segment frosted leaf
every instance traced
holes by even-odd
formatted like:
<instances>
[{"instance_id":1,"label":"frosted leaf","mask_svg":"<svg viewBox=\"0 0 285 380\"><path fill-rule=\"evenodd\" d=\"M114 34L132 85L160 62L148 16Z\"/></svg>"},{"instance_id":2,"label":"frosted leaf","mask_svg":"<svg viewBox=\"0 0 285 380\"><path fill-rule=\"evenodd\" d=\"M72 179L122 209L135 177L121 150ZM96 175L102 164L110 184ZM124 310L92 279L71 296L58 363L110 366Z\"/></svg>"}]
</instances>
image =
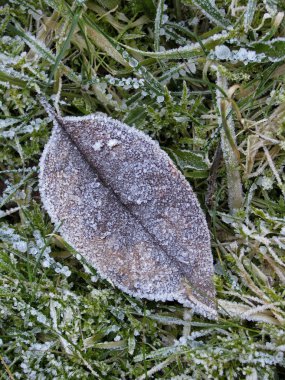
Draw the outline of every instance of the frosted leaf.
<instances>
[{"instance_id":1,"label":"frosted leaf","mask_svg":"<svg viewBox=\"0 0 285 380\"><path fill-rule=\"evenodd\" d=\"M54 223L61 223L60 232L64 239L80 253L90 264L96 268L101 277L106 278L122 290L136 297L165 301L176 300L199 313L212 318L216 318L215 293L212 277L214 272L209 233L205 218L194 193L188 183L169 158L150 137L139 131L102 114L94 114L84 117L60 117L53 115L54 123L53 133L43 153L40 164L40 192L45 207ZM94 146L100 140L103 144L102 149L94 150ZM54 113L49 107L49 114Z\"/></svg>"}]
</instances>

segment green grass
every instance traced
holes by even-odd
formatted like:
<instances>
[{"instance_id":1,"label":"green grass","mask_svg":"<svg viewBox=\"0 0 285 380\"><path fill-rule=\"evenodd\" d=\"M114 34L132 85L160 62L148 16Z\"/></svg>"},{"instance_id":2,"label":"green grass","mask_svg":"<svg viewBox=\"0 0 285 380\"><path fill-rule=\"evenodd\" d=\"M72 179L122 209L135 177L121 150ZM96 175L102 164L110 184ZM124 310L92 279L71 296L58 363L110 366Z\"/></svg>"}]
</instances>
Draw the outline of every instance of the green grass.
<instances>
[{"instance_id":1,"label":"green grass","mask_svg":"<svg viewBox=\"0 0 285 380\"><path fill-rule=\"evenodd\" d=\"M62 0L12 0L0 2L0 145L1 240L0 248L0 379L185 379L283 379L285 372L285 290L285 201L285 133L285 26L283 1L239 1L175 0L171 1L133 0L66 1ZM192 314L177 303L164 303L133 299L96 276L96 270L83 261L61 238L42 207L38 191L38 163L52 126L36 95L43 94L65 115L82 115L102 111L148 133L159 142L192 185L206 214L211 229L219 319L213 322Z\"/></svg>"}]
</instances>

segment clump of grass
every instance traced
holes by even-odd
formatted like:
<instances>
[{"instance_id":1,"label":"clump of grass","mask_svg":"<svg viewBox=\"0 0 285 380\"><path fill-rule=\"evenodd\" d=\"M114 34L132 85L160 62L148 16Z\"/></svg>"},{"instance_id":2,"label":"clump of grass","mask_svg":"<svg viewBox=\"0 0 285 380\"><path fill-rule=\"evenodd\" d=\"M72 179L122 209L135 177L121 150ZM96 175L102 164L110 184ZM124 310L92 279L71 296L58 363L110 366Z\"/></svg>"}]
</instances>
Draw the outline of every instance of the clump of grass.
<instances>
[{"instance_id":1,"label":"clump of grass","mask_svg":"<svg viewBox=\"0 0 285 380\"><path fill-rule=\"evenodd\" d=\"M0 7L1 24L0 29L0 145L1 236L0 273L0 379L63 379L67 378L138 379L158 378L163 379L280 379L284 377L285 313L284 290L285 274L284 251L285 242L284 161L285 155L284 117L285 111L284 62L285 40L284 3L269 1L245 1L233 2L189 0L166 2L109 0L103 1L25 0L12 0ZM52 128L35 94L45 94L64 114L79 115L103 111L148 133L160 143L194 187L207 214L212 234L216 289L218 293L219 319L213 323L195 315L185 319L183 307L175 303L157 303L133 299L99 278L94 270L62 240L42 208L38 192L37 171L38 160ZM229 200L238 200L233 207ZM227 86L222 87L220 77Z\"/></svg>"}]
</instances>

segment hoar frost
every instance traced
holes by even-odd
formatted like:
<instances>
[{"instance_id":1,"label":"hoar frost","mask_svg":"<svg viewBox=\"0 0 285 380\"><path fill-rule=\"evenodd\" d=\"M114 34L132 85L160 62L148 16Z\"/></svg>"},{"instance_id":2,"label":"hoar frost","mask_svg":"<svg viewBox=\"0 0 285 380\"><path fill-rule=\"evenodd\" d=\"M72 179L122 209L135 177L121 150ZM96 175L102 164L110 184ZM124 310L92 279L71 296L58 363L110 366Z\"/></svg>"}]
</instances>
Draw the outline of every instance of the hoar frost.
<instances>
[{"instance_id":1,"label":"hoar frost","mask_svg":"<svg viewBox=\"0 0 285 380\"><path fill-rule=\"evenodd\" d=\"M229 59L231 57L231 53L230 49L226 46L224 45L220 45L215 48L215 54L217 58L222 60Z\"/></svg>"},{"instance_id":2,"label":"hoar frost","mask_svg":"<svg viewBox=\"0 0 285 380\"><path fill-rule=\"evenodd\" d=\"M208 58L215 59L231 61L232 63L240 61L247 65L248 63L257 62L262 62L262 60L266 57L264 53L256 53L256 52L252 50L248 50L244 48L240 48L239 50L232 50L232 51L225 45L220 45L215 47L215 50L211 51Z\"/></svg>"},{"instance_id":3,"label":"hoar frost","mask_svg":"<svg viewBox=\"0 0 285 380\"><path fill-rule=\"evenodd\" d=\"M54 130L43 154L40 165L40 190L43 202L54 223L61 224L60 231L64 239L70 244L96 268L101 276L110 280L122 290L134 296L154 300L177 300L186 306L193 307L196 311L209 317L215 317L215 292L212 281L213 269L209 232L204 216L189 184L166 155L153 140L141 132L102 114L97 114L84 117L56 117ZM105 145L100 149L98 142Z\"/></svg>"},{"instance_id":4,"label":"hoar frost","mask_svg":"<svg viewBox=\"0 0 285 380\"><path fill-rule=\"evenodd\" d=\"M112 148L120 144L120 141L116 139L111 139L107 142L107 146L110 148Z\"/></svg>"},{"instance_id":5,"label":"hoar frost","mask_svg":"<svg viewBox=\"0 0 285 380\"><path fill-rule=\"evenodd\" d=\"M103 145L102 141L96 141L98 142L94 142L96 143L92 145L92 147L94 150L95 151L100 151L103 146Z\"/></svg>"}]
</instances>

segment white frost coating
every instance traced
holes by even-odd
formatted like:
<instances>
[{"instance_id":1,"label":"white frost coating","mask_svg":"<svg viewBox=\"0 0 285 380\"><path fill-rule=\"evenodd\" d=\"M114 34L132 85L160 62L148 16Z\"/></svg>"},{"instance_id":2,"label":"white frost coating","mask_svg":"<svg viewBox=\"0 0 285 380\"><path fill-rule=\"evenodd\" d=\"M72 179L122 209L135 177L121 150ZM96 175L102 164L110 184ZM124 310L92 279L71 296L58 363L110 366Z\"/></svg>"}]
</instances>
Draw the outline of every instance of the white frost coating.
<instances>
[{"instance_id":1,"label":"white frost coating","mask_svg":"<svg viewBox=\"0 0 285 380\"><path fill-rule=\"evenodd\" d=\"M226 301L221 299L219 302L219 310L221 314L234 318L235 317L244 320L252 321L263 322L271 324L278 324L275 318L269 312L265 311L261 311L255 310L258 308L251 307L247 305L235 302Z\"/></svg>"},{"instance_id":2,"label":"white frost coating","mask_svg":"<svg viewBox=\"0 0 285 380\"><path fill-rule=\"evenodd\" d=\"M227 46L223 45L220 45L215 47L215 53L217 58L222 60L230 58L231 54L231 52L229 48Z\"/></svg>"},{"instance_id":3,"label":"white frost coating","mask_svg":"<svg viewBox=\"0 0 285 380\"><path fill-rule=\"evenodd\" d=\"M136 59L132 58L130 58L128 62L131 67L134 68L138 66L138 61Z\"/></svg>"},{"instance_id":4,"label":"white frost coating","mask_svg":"<svg viewBox=\"0 0 285 380\"><path fill-rule=\"evenodd\" d=\"M27 251L27 243L24 241L17 241L13 243L13 248L14 248L19 251L23 253Z\"/></svg>"},{"instance_id":5,"label":"white frost coating","mask_svg":"<svg viewBox=\"0 0 285 380\"><path fill-rule=\"evenodd\" d=\"M111 139L107 142L107 146L110 148L112 148L120 144L120 141L116 139Z\"/></svg>"},{"instance_id":6,"label":"white frost coating","mask_svg":"<svg viewBox=\"0 0 285 380\"><path fill-rule=\"evenodd\" d=\"M53 54L46 46L41 40L37 39L30 33L26 31L25 32L25 37L23 37L23 39L28 45L32 50L38 53L40 52L42 56L44 56L49 62L54 63L56 59L56 58Z\"/></svg>"},{"instance_id":7,"label":"white frost coating","mask_svg":"<svg viewBox=\"0 0 285 380\"><path fill-rule=\"evenodd\" d=\"M103 142L101 141L97 141L96 143L92 145L92 148L96 151L100 151L103 146Z\"/></svg>"},{"instance_id":8,"label":"white frost coating","mask_svg":"<svg viewBox=\"0 0 285 380\"><path fill-rule=\"evenodd\" d=\"M229 207L232 213L237 209L241 208L243 204L243 195L239 169L239 162L227 136L225 129L225 126L223 126L222 116L220 116L218 121L221 128L221 144L227 172L228 199ZM216 90L217 103L220 115L222 115L222 103L224 100L224 96L219 89L219 88L223 89L226 94L228 90L228 83L226 78L217 70L217 92ZM228 125L228 133L230 133L232 140L236 143L235 127L234 122L232 115L232 108L229 103L225 103L226 105L224 112L225 112Z\"/></svg>"},{"instance_id":9,"label":"white frost coating","mask_svg":"<svg viewBox=\"0 0 285 380\"><path fill-rule=\"evenodd\" d=\"M213 59L226 60L234 63L238 62L242 62L246 65L249 63L257 62L258 63L263 61L266 57L267 56L263 53L257 53L253 50L248 50L244 48L240 48L239 50L232 50L232 51L225 45L219 45L221 46L216 46L214 51L210 51L209 58Z\"/></svg>"},{"instance_id":10,"label":"white frost coating","mask_svg":"<svg viewBox=\"0 0 285 380\"><path fill-rule=\"evenodd\" d=\"M228 29L233 29L229 22L225 17L225 10L223 9L218 9L215 4L215 1L206 1L208 0L201 2L196 2L195 0L195 4L208 19L215 24L216 24L222 27L226 27Z\"/></svg>"},{"instance_id":11,"label":"white frost coating","mask_svg":"<svg viewBox=\"0 0 285 380\"><path fill-rule=\"evenodd\" d=\"M197 200L185 178L177 170L169 158L150 137L135 129L101 114L93 114L82 118L66 117L58 121L63 127L55 126L52 136L43 154L40 165L40 191L44 205L54 222L63 222L60 231L64 239L86 258L97 270L102 277L110 280L122 290L136 297L165 301L176 300L188 307L193 307L196 312L212 318L216 317L214 298L215 294L212 280L213 270L209 233L205 219ZM111 153L105 149L98 150L94 155L94 144L101 140L107 145L112 139L120 142Z\"/></svg>"},{"instance_id":12,"label":"white frost coating","mask_svg":"<svg viewBox=\"0 0 285 380\"><path fill-rule=\"evenodd\" d=\"M170 59L174 57L179 57L179 59L184 58L193 58L193 50L196 50L201 51L201 55L203 54L200 43L189 43L189 44L179 47L180 48L169 49L165 51L161 52L150 52L146 51L142 52L141 50L133 48L129 49L132 51L141 54L143 53L144 56L153 57L162 57L165 59ZM225 30L220 33L218 33L208 38L203 40L203 44L205 45L211 42L219 40L226 40L231 36L231 32L229 31L225 31Z\"/></svg>"},{"instance_id":13,"label":"white frost coating","mask_svg":"<svg viewBox=\"0 0 285 380\"><path fill-rule=\"evenodd\" d=\"M157 98L157 102L160 103L162 103L164 100L164 96L158 96Z\"/></svg>"},{"instance_id":14,"label":"white frost coating","mask_svg":"<svg viewBox=\"0 0 285 380\"><path fill-rule=\"evenodd\" d=\"M56 214L54 210L53 209L53 205L50 201L45 195L44 184L44 164L46 160L46 155L47 155L54 138L56 132L57 126L57 124L55 120L54 122L54 126L51 137L50 138L48 142L45 146L44 150L40 159L39 166L39 190L43 204L51 219L54 224L58 224L60 223L59 219L55 216Z\"/></svg>"}]
</instances>

